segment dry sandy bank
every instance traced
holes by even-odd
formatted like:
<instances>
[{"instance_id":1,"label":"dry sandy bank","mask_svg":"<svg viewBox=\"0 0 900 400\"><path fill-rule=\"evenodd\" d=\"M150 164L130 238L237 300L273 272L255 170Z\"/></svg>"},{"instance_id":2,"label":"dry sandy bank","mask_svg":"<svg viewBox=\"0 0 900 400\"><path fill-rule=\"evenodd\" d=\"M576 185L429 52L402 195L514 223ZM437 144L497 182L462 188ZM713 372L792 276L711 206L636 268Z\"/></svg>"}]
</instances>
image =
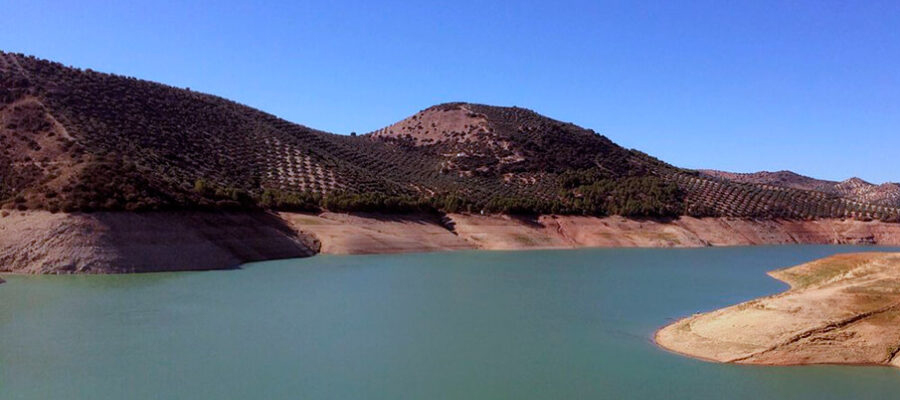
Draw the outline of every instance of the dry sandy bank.
<instances>
[{"instance_id":1,"label":"dry sandy bank","mask_svg":"<svg viewBox=\"0 0 900 400\"><path fill-rule=\"evenodd\" d=\"M787 269L772 271L770 275L789 284L791 289L783 293L750 301L715 311L685 318L661 329L654 338L660 346L682 354L713 361L773 365L820 364L872 364L900 366L900 286L900 253L859 253L836 255Z\"/></svg>"},{"instance_id":2,"label":"dry sandy bank","mask_svg":"<svg viewBox=\"0 0 900 400\"><path fill-rule=\"evenodd\" d=\"M900 224L830 219L810 221L761 220L748 220L729 218L699 218L684 217L669 221L635 220L619 217L543 216L533 219L516 218L507 216L489 216L452 214L449 217L456 233L477 248L490 249L563 248L588 247L689 247L779 244L865 244L900 245Z\"/></svg>"},{"instance_id":3,"label":"dry sandy bank","mask_svg":"<svg viewBox=\"0 0 900 400\"><path fill-rule=\"evenodd\" d=\"M542 216L533 218L455 214L440 216L432 214L404 215L323 213L211 213L185 212L58 214L43 212L15 212L0 219L0 272L47 273L93 272L104 273L233 268L245 262L306 256L319 251L330 254L360 254L437 251L468 249L522 249L600 247L687 247L805 243L816 244L861 243L900 245L900 224L843 220L793 221L767 220L763 221L722 218L699 219L686 217L670 221L634 220L617 217Z\"/></svg>"},{"instance_id":4,"label":"dry sandy bank","mask_svg":"<svg viewBox=\"0 0 900 400\"><path fill-rule=\"evenodd\" d=\"M221 269L234 268L243 263L267 259L309 256L315 254L316 246L315 242L298 234L275 215L260 213L209 213L187 212L114 213L68 214L43 212L15 212L0 219L0 271L26 273L111 273Z\"/></svg>"},{"instance_id":5,"label":"dry sandy bank","mask_svg":"<svg viewBox=\"0 0 900 400\"><path fill-rule=\"evenodd\" d=\"M346 214L325 212L320 214L282 213L278 214L293 228L316 237L321 243L321 252L328 254L367 254L438 251L468 249L476 248L472 244L454 234L444 226L440 216L425 214L401 215L367 214Z\"/></svg>"},{"instance_id":6,"label":"dry sandy bank","mask_svg":"<svg viewBox=\"0 0 900 400\"><path fill-rule=\"evenodd\" d=\"M428 215L392 216L373 214L356 214L352 215L331 213L313 214L280 213L281 217L297 230L311 234L322 242L322 252L332 254L357 254L469 249L506 250L527 249L599 247L690 247L780 244L865 244L900 245L900 224L831 219L811 221L747 220L728 218L697 218L685 217L669 221L635 220L619 217L543 216L532 218L497 215L448 214L442 218Z\"/></svg>"}]
</instances>

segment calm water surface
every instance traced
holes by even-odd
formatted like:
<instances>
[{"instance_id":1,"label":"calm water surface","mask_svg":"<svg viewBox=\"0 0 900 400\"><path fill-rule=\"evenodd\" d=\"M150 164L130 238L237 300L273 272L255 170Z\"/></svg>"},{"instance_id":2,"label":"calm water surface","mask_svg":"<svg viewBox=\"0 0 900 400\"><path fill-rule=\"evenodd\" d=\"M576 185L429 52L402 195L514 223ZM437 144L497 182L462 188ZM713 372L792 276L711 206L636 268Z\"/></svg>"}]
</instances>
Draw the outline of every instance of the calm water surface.
<instances>
[{"instance_id":1,"label":"calm water surface","mask_svg":"<svg viewBox=\"0 0 900 400\"><path fill-rule=\"evenodd\" d=\"M481 252L364 256L329 256L252 264L235 271L108 276L42 277L9 276L0 289L0 399L721 399L838 399L895 398L900 391L900 370L875 367L757 367L711 364L678 356L656 348L651 340L654 331L674 318L781 291L787 286L764 275L769 270L860 248L828 246L793 246L697 249L615 249L515 252Z\"/></svg>"}]
</instances>

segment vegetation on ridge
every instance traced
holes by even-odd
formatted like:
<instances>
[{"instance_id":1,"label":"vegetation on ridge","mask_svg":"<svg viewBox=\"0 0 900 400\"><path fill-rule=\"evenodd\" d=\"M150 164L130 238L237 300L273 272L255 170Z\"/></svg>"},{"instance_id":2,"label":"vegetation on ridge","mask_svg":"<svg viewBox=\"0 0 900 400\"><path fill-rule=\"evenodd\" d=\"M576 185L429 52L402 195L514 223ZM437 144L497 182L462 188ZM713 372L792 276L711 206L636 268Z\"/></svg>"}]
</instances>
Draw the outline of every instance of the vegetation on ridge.
<instances>
[{"instance_id":1,"label":"vegetation on ridge","mask_svg":"<svg viewBox=\"0 0 900 400\"><path fill-rule=\"evenodd\" d=\"M406 212L415 211L621 215L636 217L725 216L760 218L794 218L845 217L896 220L899 213L896 207L855 201L828 193L773 185L738 182L679 169L635 150L624 149L596 132L546 117L527 109L452 102L431 107L391 126L365 135L343 136L314 130L218 97L128 77L72 68L27 56L0 52L0 205L6 208L69 211L192 209L254 209Z\"/></svg>"}]
</instances>

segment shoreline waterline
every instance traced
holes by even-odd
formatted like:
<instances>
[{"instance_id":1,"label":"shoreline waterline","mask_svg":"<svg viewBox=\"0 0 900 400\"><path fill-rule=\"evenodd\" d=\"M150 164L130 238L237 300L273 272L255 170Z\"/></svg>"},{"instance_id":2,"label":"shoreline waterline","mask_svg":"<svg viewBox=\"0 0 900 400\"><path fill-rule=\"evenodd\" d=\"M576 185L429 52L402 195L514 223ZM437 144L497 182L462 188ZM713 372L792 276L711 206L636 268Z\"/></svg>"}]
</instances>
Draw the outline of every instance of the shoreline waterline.
<instances>
[{"instance_id":1,"label":"shoreline waterline","mask_svg":"<svg viewBox=\"0 0 900 400\"><path fill-rule=\"evenodd\" d=\"M654 341L663 348L690 357L722 363L765 365L799 365L818 364L841 365L874 365L898 367L896 344L900 339L896 321L900 316L900 296L895 289L900 286L900 253L867 251L862 253L838 254L787 268L770 271L766 274L789 285L788 290L707 312L694 314L666 325L654 333Z\"/></svg>"}]
</instances>

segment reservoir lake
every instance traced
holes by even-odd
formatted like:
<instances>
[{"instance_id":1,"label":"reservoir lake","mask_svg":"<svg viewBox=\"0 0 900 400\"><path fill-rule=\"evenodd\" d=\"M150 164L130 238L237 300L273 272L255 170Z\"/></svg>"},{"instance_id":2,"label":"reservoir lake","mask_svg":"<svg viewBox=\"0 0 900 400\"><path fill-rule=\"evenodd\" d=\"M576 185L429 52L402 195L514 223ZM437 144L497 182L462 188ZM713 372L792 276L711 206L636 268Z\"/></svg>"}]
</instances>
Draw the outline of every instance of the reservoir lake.
<instances>
[{"instance_id":1,"label":"reservoir lake","mask_svg":"<svg viewBox=\"0 0 900 400\"><path fill-rule=\"evenodd\" d=\"M240 270L126 275L58 276L3 275L7 282L0 285L0 399L673 399L890 399L900 393L900 370L884 367L834 366L767 367L716 364L683 357L658 348L652 341L654 331L675 319L785 290L787 285L767 276L766 272L842 252L899 250L890 248L842 246L763 246L691 249L593 249L502 252L475 251L420 254L317 257L246 264Z\"/></svg>"}]
</instances>

